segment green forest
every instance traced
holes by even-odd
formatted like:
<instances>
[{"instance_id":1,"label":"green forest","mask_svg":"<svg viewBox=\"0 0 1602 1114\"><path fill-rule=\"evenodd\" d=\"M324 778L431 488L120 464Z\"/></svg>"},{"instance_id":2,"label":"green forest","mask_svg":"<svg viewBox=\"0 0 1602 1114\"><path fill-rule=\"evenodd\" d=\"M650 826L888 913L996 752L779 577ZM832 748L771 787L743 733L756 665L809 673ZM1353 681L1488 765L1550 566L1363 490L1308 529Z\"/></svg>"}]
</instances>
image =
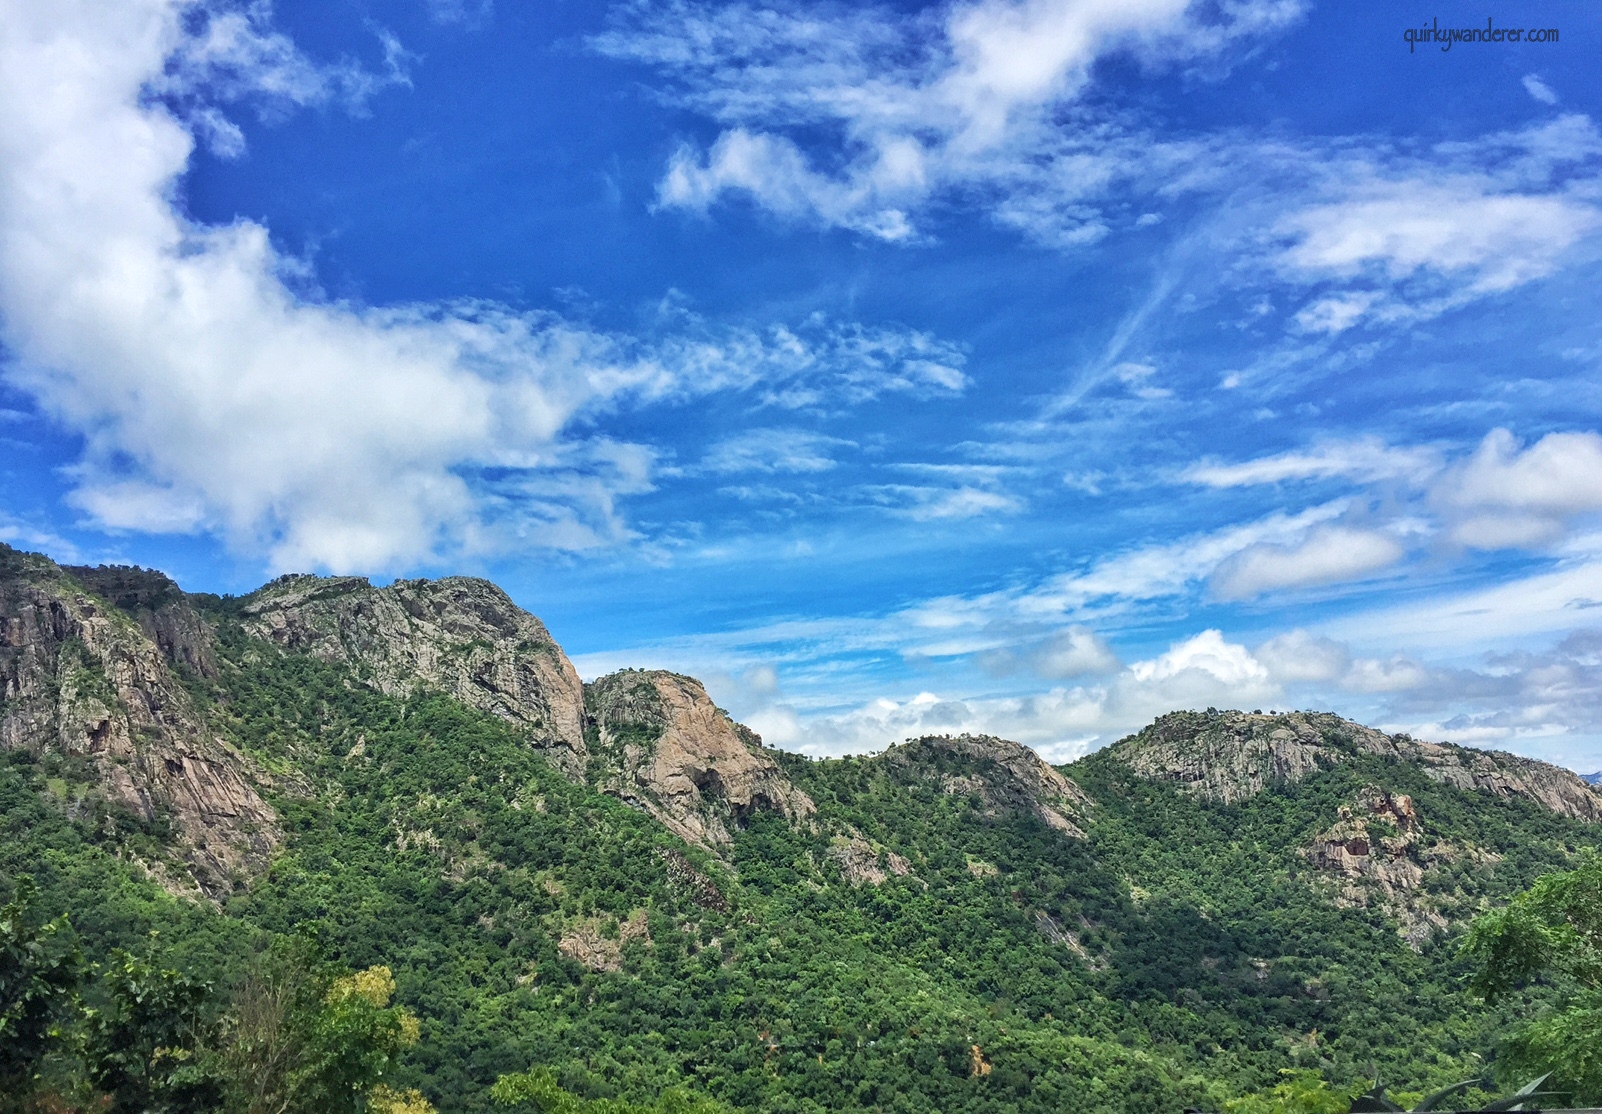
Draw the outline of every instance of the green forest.
<instances>
[{"instance_id":1,"label":"green forest","mask_svg":"<svg viewBox=\"0 0 1602 1114\"><path fill-rule=\"evenodd\" d=\"M202 601L216 632L217 676L182 675L210 726L275 776L268 793L287 834L268 871L215 902L169 895L152 877L170 842L163 826L106 804L83 760L47 749L0 753L0 1065L13 1109L148 1111L699 1111L1092 1112L1340 1110L1378 1080L1404 1098L1480 1077L1479 1100L1555 1066L1568 1095L1602 1101L1602 869L1589 854L1599 830L1528 800L1450 789L1405 761L1357 759L1227 805L1134 774L1112 747L1062 769L1088 794L1084 838L1069 838L1030 814L945 788L938 774L971 775L974 759L926 740L915 768L873 756L823 760L774 756L818 806L808 825L754 810L723 857L684 843L643 811L563 776L510 724L437 693L383 696L342 665L280 650L244 633L234 600ZM1339 903L1303 850L1340 810L1374 785L1409 797L1437 845L1459 848L1426 874L1423 894L1450 924L1413 947L1388 909ZM880 855L879 882L850 878L832 849L849 829Z\"/></svg>"}]
</instances>

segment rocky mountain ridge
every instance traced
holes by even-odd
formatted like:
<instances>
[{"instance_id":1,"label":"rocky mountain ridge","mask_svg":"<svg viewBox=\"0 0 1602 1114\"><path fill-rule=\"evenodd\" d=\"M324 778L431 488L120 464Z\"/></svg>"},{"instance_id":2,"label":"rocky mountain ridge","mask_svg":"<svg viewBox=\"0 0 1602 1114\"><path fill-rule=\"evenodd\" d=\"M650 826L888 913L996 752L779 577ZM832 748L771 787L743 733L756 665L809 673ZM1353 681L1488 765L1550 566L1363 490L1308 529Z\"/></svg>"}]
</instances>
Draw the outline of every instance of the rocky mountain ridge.
<instances>
[{"instance_id":1,"label":"rocky mountain ridge","mask_svg":"<svg viewBox=\"0 0 1602 1114\"><path fill-rule=\"evenodd\" d=\"M488 581L468 577L399 581L382 588L356 577L285 576L236 601L188 595L161 573L124 567L67 568L0 546L0 747L84 763L103 800L154 827L169 825L183 875L164 879L171 889L218 896L247 882L263 868L283 837L268 797L286 785L214 730L194 693L219 684L219 623L286 654L304 654L348 669L351 680L403 701L420 691L440 692L511 725L569 779L610 793L649 814L686 843L721 856L756 811L772 812L799 826L816 827L816 806L759 738L719 709L695 679L660 670L624 670L585 684L547 628ZM1415 764L1427 777L1460 790L1528 798L1563 816L1593 822L1602 819L1602 793L1572 773L1533 760L1391 735L1324 713L1172 712L1108 752L1142 778L1170 782L1203 799L1234 803L1362 754ZM1021 745L991 736L910 739L868 759L904 782L927 784L974 801L982 816L1025 813L1064 838L1079 839L1094 822L1094 803L1073 779ZM831 826L835 858L853 884L875 883L912 869L896 851ZM1411 867L1349 852L1356 839L1332 836L1316 865L1359 881L1371 876L1398 893L1410 889Z\"/></svg>"},{"instance_id":2,"label":"rocky mountain ridge","mask_svg":"<svg viewBox=\"0 0 1602 1114\"><path fill-rule=\"evenodd\" d=\"M267 772L211 731L187 689L174 672L173 661L185 661L198 672L211 667L209 629L169 579L139 570L64 570L45 559L0 547L0 749L24 751L81 765L99 790L92 797L76 796L65 805L86 815L111 808L103 822L117 826L119 809L137 825L170 827L171 846L187 877L174 876L161 864L150 864L163 883L180 892L228 893L261 870L282 838L276 816L259 791L274 782ZM96 588L123 601L127 609L106 604Z\"/></svg>"},{"instance_id":3,"label":"rocky mountain ridge","mask_svg":"<svg viewBox=\"0 0 1602 1114\"><path fill-rule=\"evenodd\" d=\"M1109 752L1143 777L1175 783L1186 793L1224 803L1237 803L1274 786L1294 783L1314 772L1365 754L1416 765L1428 778L1461 790L1529 799L1561 815L1589 822L1602 821L1602 793L1570 770L1513 754L1417 740L1406 734L1391 735L1326 712L1253 713L1211 710L1204 712L1175 712L1162 716L1140 732L1113 745Z\"/></svg>"},{"instance_id":4,"label":"rocky mountain ridge","mask_svg":"<svg viewBox=\"0 0 1602 1114\"><path fill-rule=\"evenodd\" d=\"M1036 752L1017 743L992 736L964 735L958 736L926 736L887 748L879 758L911 778L935 781L946 794L971 795L981 801L988 816L1011 810L1030 814L1047 827L1069 837L1080 838L1091 801L1076 782L1045 762Z\"/></svg>"},{"instance_id":5,"label":"rocky mountain ridge","mask_svg":"<svg viewBox=\"0 0 1602 1114\"><path fill-rule=\"evenodd\" d=\"M756 735L715 706L700 683L692 678L662 670L623 670L603 677L585 687L586 708L595 727L596 751L607 758L597 783L649 812L688 843L708 848L732 843L731 829L756 809L774 810L794 822L804 822L816 812L812 799L791 783Z\"/></svg>"}]
</instances>

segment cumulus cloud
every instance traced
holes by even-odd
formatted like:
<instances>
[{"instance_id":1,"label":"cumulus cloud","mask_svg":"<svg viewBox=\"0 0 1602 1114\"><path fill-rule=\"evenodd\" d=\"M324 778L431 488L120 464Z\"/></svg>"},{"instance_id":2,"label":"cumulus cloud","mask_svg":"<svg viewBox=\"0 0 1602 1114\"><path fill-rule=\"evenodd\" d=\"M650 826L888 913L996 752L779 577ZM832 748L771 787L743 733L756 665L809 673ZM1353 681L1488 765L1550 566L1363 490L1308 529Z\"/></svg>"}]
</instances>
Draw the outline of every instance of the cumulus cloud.
<instances>
[{"instance_id":1,"label":"cumulus cloud","mask_svg":"<svg viewBox=\"0 0 1602 1114\"><path fill-rule=\"evenodd\" d=\"M1351 656L1346 646L1332 639L1314 635L1304 629L1296 628L1273 637L1255 649L1253 655L1277 681L1286 684L1332 681L1342 676L1350 666Z\"/></svg>"},{"instance_id":2,"label":"cumulus cloud","mask_svg":"<svg viewBox=\"0 0 1602 1114\"><path fill-rule=\"evenodd\" d=\"M964 389L961 351L920 332L810 319L767 329L711 326L670 299L655 336L605 335L555 317L482 302L375 307L303 297L303 265L275 250L265 227L246 220L218 228L188 221L172 202L193 150L203 96L266 98L266 103L365 102L388 78L358 79L349 63L321 68L260 22L262 12L152 0L106 6L71 1L9 4L0 18L0 235L0 316L13 361L7 376L53 418L85 438L72 502L105 529L218 532L241 547L265 552L274 568L384 569L513 544L587 545L622 535L614 500L645 485L638 455L629 463L604 445L578 446L564 433L574 417L628 400L671 400L716 390L748 391L765 405L794 409L851 405L893 392L920 397Z\"/></svg>"},{"instance_id":3,"label":"cumulus cloud","mask_svg":"<svg viewBox=\"0 0 1602 1114\"><path fill-rule=\"evenodd\" d=\"M1251 705L1279 694L1264 668L1243 646L1226 641L1218 630L1209 630L1175 644L1155 659L1137 662L1096 684L1053 688L1041 693L951 698L927 691L905 698L879 697L847 710L805 715L789 704L776 703L753 712L751 721L769 743L813 754L834 754L877 750L905 738L926 734L985 733L1029 744L1053 762L1069 761L1176 708Z\"/></svg>"},{"instance_id":4,"label":"cumulus cloud","mask_svg":"<svg viewBox=\"0 0 1602 1114\"><path fill-rule=\"evenodd\" d=\"M1037 671L1044 676L1055 679L1071 679L1084 676L1114 673L1121 668L1121 663L1105 639L1089 628L1081 625L1074 625L1056 634L1035 653L1034 661Z\"/></svg>"},{"instance_id":5,"label":"cumulus cloud","mask_svg":"<svg viewBox=\"0 0 1602 1114\"><path fill-rule=\"evenodd\" d=\"M1405 548L1391 535L1375 530L1332 525L1311 530L1306 537L1291 545L1260 543L1247 547L1223 562L1210 579L1211 588L1223 599L1247 599L1273 590L1321 585L1362 578L1392 566L1405 555Z\"/></svg>"},{"instance_id":6,"label":"cumulus cloud","mask_svg":"<svg viewBox=\"0 0 1602 1114\"><path fill-rule=\"evenodd\" d=\"M1485 437L1475 455L1457 471L1446 486L1445 497L1455 505L1508 507L1566 514L1602 509L1602 437L1593 432L1550 433L1528 448L1522 450L1516 437L1506 429L1495 429Z\"/></svg>"},{"instance_id":7,"label":"cumulus cloud","mask_svg":"<svg viewBox=\"0 0 1602 1114\"><path fill-rule=\"evenodd\" d=\"M1297 0L1252 0L1216 7L1179 0L970 0L912 16L881 7L803 8L692 3L627 6L612 30L591 40L599 52L656 66L671 81L669 96L706 114L726 127L708 151L685 145L674 155L658 192L661 204L703 210L729 192L742 193L774 212L893 241L915 239L914 213L941 192L992 189L992 210L999 219L1061 244L1084 242L1106 231L1096 203L1117 184L1187 159L1191 149L1130 134L1107 119L1085 118L1074 128L1058 127L1054 118L1076 104L1098 59L1121 51L1154 66L1215 57L1231 45L1287 26L1301 14ZM815 161L788 131L834 134L833 151Z\"/></svg>"},{"instance_id":8,"label":"cumulus cloud","mask_svg":"<svg viewBox=\"0 0 1602 1114\"><path fill-rule=\"evenodd\" d=\"M1602 436L1591 432L1550 433L1525 449L1508 429L1496 429L1487 434L1474 454L1444 476L1436 491L1437 502L1458 518L1451 535L1465 546L1484 549L1538 546L1551 543L1564 534L1569 520L1602 509Z\"/></svg>"}]
</instances>

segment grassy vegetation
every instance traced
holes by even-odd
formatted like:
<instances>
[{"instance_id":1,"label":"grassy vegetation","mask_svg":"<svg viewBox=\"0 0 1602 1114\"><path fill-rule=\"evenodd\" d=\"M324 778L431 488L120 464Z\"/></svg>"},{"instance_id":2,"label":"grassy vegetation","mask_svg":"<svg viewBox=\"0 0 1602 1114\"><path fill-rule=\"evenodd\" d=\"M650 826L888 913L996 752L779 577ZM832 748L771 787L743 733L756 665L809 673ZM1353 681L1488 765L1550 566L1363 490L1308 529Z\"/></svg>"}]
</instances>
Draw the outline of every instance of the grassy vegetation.
<instances>
[{"instance_id":1,"label":"grassy vegetation","mask_svg":"<svg viewBox=\"0 0 1602 1114\"><path fill-rule=\"evenodd\" d=\"M267 875L217 909L164 895L139 866L160 858L160 834L84 801L85 772L60 759L0 756L0 887L32 874L41 910L66 913L87 957L105 960L122 947L214 986L217 1018L278 938L311 937L339 969L392 971L397 1005L419 1018L420 1038L384 1074L397 1095L415 1089L444 1111L497 1110L491 1088L502 1075L529 1081L510 1101L585 1109L698 1109L690 1092L734 1108L769 1111L1173 1111L1269 1091L1293 1068L1348 1087L1375 1067L1398 1088L1423 1092L1481 1072L1501 1033L1547 998L1511 998L1488 1008L1466 992L1468 969L1451 937L1411 949L1382 908L1342 907L1302 852L1368 784L1411 794L1430 838L1486 852L1444 861L1426 877L1432 898L1462 919L1496 906L1597 839L1596 830L1525 802L1455 792L1404 765L1356 760L1235 806L1208 804L1135 776L1104 752L1067 770L1095 800L1083 841L875 759L782 760L820 808L815 829L758 813L723 863L684 846L641 812L561 777L512 727L436 694L398 700L371 692L338 668L244 638L219 604L221 678L192 684L212 725L279 775L275 799L288 841ZM911 863L880 885L850 885L830 848L847 827Z\"/></svg>"}]
</instances>

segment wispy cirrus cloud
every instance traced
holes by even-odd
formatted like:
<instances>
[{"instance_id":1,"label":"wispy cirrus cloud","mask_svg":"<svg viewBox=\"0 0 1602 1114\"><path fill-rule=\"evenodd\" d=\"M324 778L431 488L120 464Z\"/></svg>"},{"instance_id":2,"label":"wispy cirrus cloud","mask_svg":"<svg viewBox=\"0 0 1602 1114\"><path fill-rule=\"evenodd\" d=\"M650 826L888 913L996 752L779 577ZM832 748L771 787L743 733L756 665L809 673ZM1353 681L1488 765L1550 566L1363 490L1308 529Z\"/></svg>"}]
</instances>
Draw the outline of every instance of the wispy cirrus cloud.
<instances>
[{"instance_id":1,"label":"wispy cirrus cloud","mask_svg":"<svg viewBox=\"0 0 1602 1114\"><path fill-rule=\"evenodd\" d=\"M1366 483L1396 479L1420 482L1437 473L1443 465L1438 451L1428 447L1392 446L1370 435L1347 440L1322 440L1303 450L1294 450L1232 464L1207 461L1186 468L1181 478L1217 489L1313 480L1342 479Z\"/></svg>"},{"instance_id":2,"label":"wispy cirrus cloud","mask_svg":"<svg viewBox=\"0 0 1602 1114\"><path fill-rule=\"evenodd\" d=\"M935 198L977 190L997 218L1047 241L1070 245L1096 239L1106 231L1104 204L1113 188L1158 177L1171 187L1197 170L1194 145L1136 133L1112 117L1080 109L1079 102L1098 60L1121 52L1152 66L1184 65L1286 27L1301 15L1298 0L1248 0L1212 8L1182 0L975 0L913 15L874 7L767 7L689 3L624 6L612 30L590 41L602 53L656 67L668 80L667 96L707 115L725 128L706 151L687 144L674 155L658 191L663 205L704 210L728 193L743 194L776 213L896 242L918 237L917 213Z\"/></svg>"}]
</instances>

